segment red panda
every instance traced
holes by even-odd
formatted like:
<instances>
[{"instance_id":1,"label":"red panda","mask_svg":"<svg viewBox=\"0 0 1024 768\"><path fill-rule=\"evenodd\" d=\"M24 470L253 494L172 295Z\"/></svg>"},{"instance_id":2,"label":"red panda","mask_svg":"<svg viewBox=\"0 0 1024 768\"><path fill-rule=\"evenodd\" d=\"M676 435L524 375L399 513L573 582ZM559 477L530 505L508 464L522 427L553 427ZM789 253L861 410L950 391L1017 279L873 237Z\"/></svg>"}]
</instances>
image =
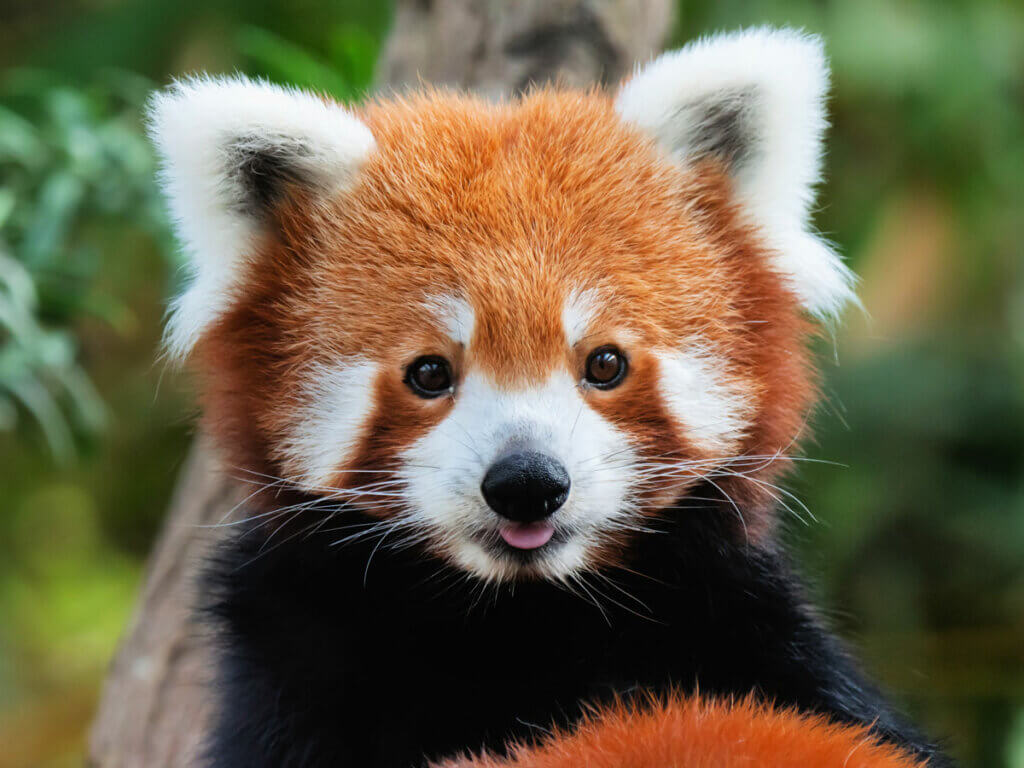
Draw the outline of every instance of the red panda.
<instances>
[{"instance_id":1,"label":"red panda","mask_svg":"<svg viewBox=\"0 0 1024 768\"><path fill-rule=\"evenodd\" d=\"M513 752L514 765L570 764L549 755L598 731L620 757L593 765L647 765L614 733L633 728L663 742L651 755L683 748L682 765L719 764L714 737L703 762L684 746L714 711L724 725L755 712L754 743L773 729L806 734L807 755L838 755L842 745L868 740L866 765L942 765L943 757L884 703L807 605L774 535L779 486L815 398L815 371L806 344L816 325L852 299L851 274L808 221L819 170L828 71L820 41L797 32L761 29L703 40L651 62L612 94L541 87L506 103L425 89L350 109L313 95L241 78L183 80L153 99L150 120L170 207L192 266L191 284L172 307L166 339L171 356L191 359L201 379L204 422L233 468L260 482L240 531L218 554L206 575L207 613L220 634L219 718L208 747L211 765L406 766L530 742L554 727L566 736L535 753ZM685 701L696 688L714 697L750 695L804 712ZM647 695L662 703L634 711L631 701ZM603 704L613 708L595 721L580 719Z\"/></svg>"}]
</instances>

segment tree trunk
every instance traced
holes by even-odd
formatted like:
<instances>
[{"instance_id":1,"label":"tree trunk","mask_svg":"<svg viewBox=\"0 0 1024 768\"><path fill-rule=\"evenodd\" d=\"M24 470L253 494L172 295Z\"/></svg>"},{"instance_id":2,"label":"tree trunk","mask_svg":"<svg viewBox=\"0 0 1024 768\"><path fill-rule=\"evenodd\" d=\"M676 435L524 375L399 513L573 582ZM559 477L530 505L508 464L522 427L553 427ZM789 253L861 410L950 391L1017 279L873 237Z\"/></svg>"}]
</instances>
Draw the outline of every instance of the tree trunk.
<instances>
[{"instance_id":1,"label":"tree trunk","mask_svg":"<svg viewBox=\"0 0 1024 768\"><path fill-rule=\"evenodd\" d=\"M106 768L152 768L196 765L211 707L207 686L211 672L209 640L192 616L197 567L211 543L224 529L210 527L228 518L245 491L223 473L208 439L198 438L180 478L166 522L151 556L141 597L132 624L111 666L91 735L89 764ZM627 74L635 61L647 59L659 49L673 22L673 0L398 0L393 28L378 66L379 87L386 91L424 82L473 90L497 98L552 79L569 86L613 84Z\"/></svg>"}]
</instances>

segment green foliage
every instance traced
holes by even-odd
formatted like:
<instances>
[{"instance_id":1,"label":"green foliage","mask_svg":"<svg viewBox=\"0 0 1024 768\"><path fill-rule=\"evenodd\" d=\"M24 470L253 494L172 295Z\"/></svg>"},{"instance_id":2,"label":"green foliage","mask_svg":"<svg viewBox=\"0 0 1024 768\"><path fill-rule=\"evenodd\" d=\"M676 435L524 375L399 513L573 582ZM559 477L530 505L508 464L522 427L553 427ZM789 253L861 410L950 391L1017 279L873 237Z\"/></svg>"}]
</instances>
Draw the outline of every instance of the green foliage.
<instances>
[{"instance_id":1,"label":"green foliage","mask_svg":"<svg viewBox=\"0 0 1024 768\"><path fill-rule=\"evenodd\" d=\"M121 329L130 321L122 297L95 289L97 274L105 268L103 256L89 229L123 219L164 238L165 224L153 177L153 157L139 129L139 106L151 84L127 74L110 74L83 88L39 72L17 71L6 74L0 87L4 105L0 110L0 385L0 429L15 429L19 410L34 416L56 458L67 461L74 451L73 428L95 433L104 423L104 407L78 357L74 325L89 316Z\"/></svg>"},{"instance_id":2,"label":"green foliage","mask_svg":"<svg viewBox=\"0 0 1024 768\"><path fill-rule=\"evenodd\" d=\"M364 95L372 79L373 65L377 43L365 29L351 25L342 25L333 30L330 41L329 58L322 59L266 30L253 27L242 27L237 36L239 51L247 57L257 69L267 73L271 79L327 94L341 101L352 101Z\"/></svg>"}]
</instances>

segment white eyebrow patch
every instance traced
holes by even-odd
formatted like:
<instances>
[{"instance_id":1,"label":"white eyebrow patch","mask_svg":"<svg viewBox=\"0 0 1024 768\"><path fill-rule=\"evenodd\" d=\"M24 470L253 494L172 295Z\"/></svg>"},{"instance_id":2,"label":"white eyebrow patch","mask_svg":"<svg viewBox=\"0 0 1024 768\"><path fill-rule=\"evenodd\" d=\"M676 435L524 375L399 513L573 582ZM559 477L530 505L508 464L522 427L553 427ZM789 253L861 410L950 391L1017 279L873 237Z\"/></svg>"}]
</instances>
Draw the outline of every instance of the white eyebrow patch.
<instances>
[{"instance_id":1,"label":"white eyebrow patch","mask_svg":"<svg viewBox=\"0 0 1024 768\"><path fill-rule=\"evenodd\" d=\"M726 362L699 343L694 343L681 351L663 351L656 354L659 361L661 390L668 410L678 420L682 436L702 450L722 452L729 449L743 437L749 425L752 403L739 384L729 376Z\"/></svg>"},{"instance_id":2,"label":"white eyebrow patch","mask_svg":"<svg viewBox=\"0 0 1024 768\"><path fill-rule=\"evenodd\" d=\"M452 340L467 347L472 337L475 324L475 313L470 303L461 296L447 295L427 299L423 305L436 316L442 327Z\"/></svg>"},{"instance_id":3,"label":"white eyebrow patch","mask_svg":"<svg viewBox=\"0 0 1024 768\"><path fill-rule=\"evenodd\" d=\"M329 367L319 366L313 368L299 395L298 412L288 435L279 449L289 478L306 491L325 491L339 471L351 457L374 405L374 382L378 366L364 359L358 358L348 363Z\"/></svg>"},{"instance_id":4,"label":"white eyebrow patch","mask_svg":"<svg viewBox=\"0 0 1024 768\"><path fill-rule=\"evenodd\" d=\"M574 346L584 339L591 324L597 312L598 304L598 293L592 289L579 291L575 290L570 293L563 306L561 317L564 334L570 346Z\"/></svg>"}]
</instances>

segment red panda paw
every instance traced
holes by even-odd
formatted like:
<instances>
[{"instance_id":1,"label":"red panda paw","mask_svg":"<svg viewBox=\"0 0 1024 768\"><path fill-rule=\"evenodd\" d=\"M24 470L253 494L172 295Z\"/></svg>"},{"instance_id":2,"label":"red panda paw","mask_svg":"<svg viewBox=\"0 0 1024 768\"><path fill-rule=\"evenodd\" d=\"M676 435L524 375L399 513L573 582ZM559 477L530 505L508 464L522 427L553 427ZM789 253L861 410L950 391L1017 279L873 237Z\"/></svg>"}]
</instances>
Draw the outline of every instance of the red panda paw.
<instances>
[{"instance_id":1,"label":"red panda paw","mask_svg":"<svg viewBox=\"0 0 1024 768\"><path fill-rule=\"evenodd\" d=\"M739 701L676 698L643 706L622 703L596 711L572 732L560 731L533 747L516 746L506 758L487 755L455 759L438 764L434 768L893 768L922 768L927 761L881 741L866 726L837 724L824 717L766 705L748 697Z\"/></svg>"}]
</instances>

